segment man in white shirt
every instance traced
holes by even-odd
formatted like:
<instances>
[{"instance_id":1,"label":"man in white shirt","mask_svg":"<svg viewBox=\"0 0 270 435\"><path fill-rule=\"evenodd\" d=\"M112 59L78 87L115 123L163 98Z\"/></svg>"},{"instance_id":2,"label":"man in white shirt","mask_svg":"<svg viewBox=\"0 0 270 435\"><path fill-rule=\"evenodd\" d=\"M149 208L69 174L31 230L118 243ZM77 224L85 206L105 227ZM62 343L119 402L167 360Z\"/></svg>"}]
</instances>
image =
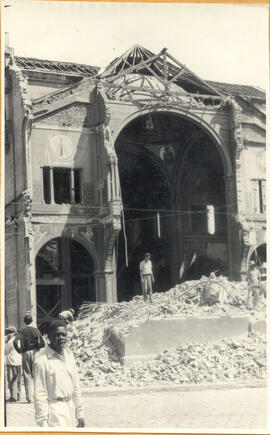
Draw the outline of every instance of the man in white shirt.
<instances>
[{"instance_id":1,"label":"man in white shirt","mask_svg":"<svg viewBox=\"0 0 270 435\"><path fill-rule=\"evenodd\" d=\"M76 364L72 352L65 348L67 337L67 329L65 323L60 320L55 320L48 325L48 335L50 342L49 346L41 350L37 355L34 361L34 395L35 417L37 424L42 427L59 427L85 427L79 381Z\"/></svg>"},{"instance_id":2,"label":"man in white shirt","mask_svg":"<svg viewBox=\"0 0 270 435\"><path fill-rule=\"evenodd\" d=\"M258 304L262 295L266 298L266 288L262 285L261 284L261 274L259 270L256 266L255 262L251 261L249 269L247 275L248 286L247 303L247 307L250 307L250 298L251 300L251 308L255 308Z\"/></svg>"},{"instance_id":3,"label":"man in white shirt","mask_svg":"<svg viewBox=\"0 0 270 435\"><path fill-rule=\"evenodd\" d=\"M143 260L140 263L140 272L141 282L144 299L145 303L147 300L147 293L149 296L149 300L151 304L152 302L152 283L154 283L154 278L152 268L152 263L150 259L151 257L149 253L146 253Z\"/></svg>"}]
</instances>

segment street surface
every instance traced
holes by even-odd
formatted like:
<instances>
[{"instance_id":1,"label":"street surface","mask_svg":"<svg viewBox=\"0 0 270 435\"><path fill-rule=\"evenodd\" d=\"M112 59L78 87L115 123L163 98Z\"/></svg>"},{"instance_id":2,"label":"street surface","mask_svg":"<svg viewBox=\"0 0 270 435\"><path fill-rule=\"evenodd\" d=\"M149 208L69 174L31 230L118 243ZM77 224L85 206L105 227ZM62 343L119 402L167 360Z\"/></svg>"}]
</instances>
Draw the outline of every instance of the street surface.
<instances>
[{"instance_id":1,"label":"street surface","mask_svg":"<svg viewBox=\"0 0 270 435\"><path fill-rule=\"evenodd\" d=\"M217 390L212 389L200 391L169 391L163 392L118 393L114 395L99 395L83 394L86 424L89 429L136 429L173 429L177 431L197 430L202 431L209 429L219 430L224 429L228 430L241 429L246 433L250 430L258 434L258 431L267 433L266 428L266 388L241 388L239 389ZM33 404L22 403L7 404L7 426L12 428L35 427Z\"/></svg>"}]
</instances>

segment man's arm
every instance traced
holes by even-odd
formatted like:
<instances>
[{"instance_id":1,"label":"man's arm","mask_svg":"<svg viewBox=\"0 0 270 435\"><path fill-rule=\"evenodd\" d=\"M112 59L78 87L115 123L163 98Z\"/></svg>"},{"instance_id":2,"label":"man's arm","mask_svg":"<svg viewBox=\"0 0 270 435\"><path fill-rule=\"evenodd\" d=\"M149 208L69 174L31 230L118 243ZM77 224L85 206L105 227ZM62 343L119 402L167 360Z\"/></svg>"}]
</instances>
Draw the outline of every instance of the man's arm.
<instances>
[{"instance_id":1,"label":"man's arm","mask_svg":"<svg viewBox=\"0 0 270 435\"><path fill-rule=\"evenodd\" d=\"M142 281L143 278L142 271L143 267L142 262L141 261L139 267L140 273L140 277Z\"/></svg>"},{"instance_id":2,"label":"man's arm","mask_svg":"<svg viewBox=\"0 0 270 435\"><path fill-rule=\"evenodd\" d=\"M44 347L45 347L45 342L43 337L38 329L37 328L38 334L37 341L37 345L38 349L40 349Z\"/></svg>"},{"instance_id":3,"label":"man's arm","mask_svg":"<svg viewBox=\"0 0 270 435\"><path fill-rule=\"evenodd\" d=\"M154 279L153 271L152 264L151 262L151 266L152 280L153 284L155 280Z\"/></svg>"},{"instance_id":4,"label":"man's arm","mask_svg":"<svg viewBox=\"0 0 270 435\"><path fill-rule=\"evenodd\" d=\"M43 358L39 358L34 364L33 376L34 378L34 397L35 417L37 424L42 427L48 427L48 396L46 380L46 362Z\"/></svg>"},{"instance_id":5,"label":"man's arm","mask_svg":"<svg viewBox=\"0 0 270 435\"><path fill-rule=\"evenodd\" d=\"M24 352L24 349L23 349L21 336L17 334L14 340L13 341L13 345L16 351L21 354Z\"/></svg>"},{"instance_id":6,"label":"man's arm","mask_svg":"<svg viewBox=\"0 0 270 435\"><path fill-rule=\"evenodd\" d=\"M74 377L73 392L72 396L74 404L75 410L75 414L78 421L78 427L84 427L85 423L83 409L81 396L80 385L79 377L75 360L72 354L71 355L72 360L73 358L74 368Z\"/></svg>"}]
</instances>

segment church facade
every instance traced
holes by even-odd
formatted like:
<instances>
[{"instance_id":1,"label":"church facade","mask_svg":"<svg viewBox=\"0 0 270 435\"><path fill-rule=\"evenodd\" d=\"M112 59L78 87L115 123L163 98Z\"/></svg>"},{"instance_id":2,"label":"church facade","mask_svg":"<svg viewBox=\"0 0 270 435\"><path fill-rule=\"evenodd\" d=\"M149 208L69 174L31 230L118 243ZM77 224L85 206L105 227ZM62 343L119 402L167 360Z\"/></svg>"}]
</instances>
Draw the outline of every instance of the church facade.
<instances>
[{"instance_id":1,"label":"church facade","mask_svg":"<svg viewBox=\"0 0 270 435\"><path fill-rule=\"evenodd\" d=\"M5 90L5 299L6 321L21 326L24 312L30 310L41 328L62 309L72 306L77 310L84 300L100 303L127 300L140 292L139 263L146 251L151 253L156 281L156 291L164 291L182 280L199 278L214 270L235 280L245 279L249 261L254 260L260 266L266 262L265 166L265 92L250 86L204 81L163 48L157 55L137 44L104 69L86 65L18 57L8 48L6 55Z\"/></svg>"}]
</instances>

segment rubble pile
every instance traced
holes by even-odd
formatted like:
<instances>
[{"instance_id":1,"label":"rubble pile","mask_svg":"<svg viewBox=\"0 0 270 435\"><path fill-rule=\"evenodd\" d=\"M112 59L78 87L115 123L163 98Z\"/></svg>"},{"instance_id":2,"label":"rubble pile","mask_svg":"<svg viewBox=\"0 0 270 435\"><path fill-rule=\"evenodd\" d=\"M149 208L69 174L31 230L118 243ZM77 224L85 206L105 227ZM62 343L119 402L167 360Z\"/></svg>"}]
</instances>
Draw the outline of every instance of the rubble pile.
<instances>
[{"instance_id":1,"label":"rubble pile","mask_svg":"<svg viewBox=\"0 0 270 435\"><path fill-rule=\"evenodd\" d=\"M93 353L88 353L83 349L74 349L79 367L81 382L90 388L131 387L141 387L165 384L199 383L236 382L249 382L266 378L266 343L265 336L251 334L247 337L236 339L224 339L220 341L203 345L195 343L182 344L176 348L166 351L159 355L153 360L134 364L125 368L120 362L113 346L108 343L104 346L99 348Z\"/></svg>"},{"instance_id":2,"label":"rubble pile","mask_svg":"<svg viewBox=\"0 0 270 435\"><path fill-rule=\"evenodd\" d=\"M134 327L151 319L158 319L166 317L184 315L220 315L238 313L246 311L245 302L247 293L246 282L232 283L225 279L221 281L227 291L226 302L222 305L205 306L200 305L204 284L209 279L203 278L199 281L189 281L175 287L164 293L154 293L153 298L153 304L145 303L142 296L135 296L131 301L112 304L95 304L85 303L81 308L78 319L70 326L69 345L75 356L80 372L81 381L92 388L109 387L144 386L159 383L188 383L244 381L248 379L259 379L264 378L266 370L266 347L265 336L252 334L247 337L237 339L225 339L221 341L204 345L193 343L184 344L161 354L152 361L137 363L127 368L122 365L114 347L110 341L110 328L113 327L124 336L129 334Z\"/></svg>"},{"instance_id":3,"label":"rubble pile","mask_svg":"<svg viewBox=\"0 0 270 435\"><path fill-rule=\"evenodd\" d=\"M100 326L104 328L113 326L124 336L129 334L134 327L152 319L159 319L172 316L187 315L220 315L237 313L246 311L247 286L246 282L231 282L224 278L216 278L224 290L225 302L222 306L218 304L211 306L205 305L201 305L202 295L205 283L208 282L208 278L204 277L200 280L196 281L187 281L178 285L166 292L159 293L155 292L153 295L153 304L144 303L143 296L135 296L130 302L122 302L114 304L95 304L85 303L81 308L79 315L80 325L87 330L84 333L92 336L97 335L94 346L101 342L102 334Z\"/></svg>"}]
</instances>

